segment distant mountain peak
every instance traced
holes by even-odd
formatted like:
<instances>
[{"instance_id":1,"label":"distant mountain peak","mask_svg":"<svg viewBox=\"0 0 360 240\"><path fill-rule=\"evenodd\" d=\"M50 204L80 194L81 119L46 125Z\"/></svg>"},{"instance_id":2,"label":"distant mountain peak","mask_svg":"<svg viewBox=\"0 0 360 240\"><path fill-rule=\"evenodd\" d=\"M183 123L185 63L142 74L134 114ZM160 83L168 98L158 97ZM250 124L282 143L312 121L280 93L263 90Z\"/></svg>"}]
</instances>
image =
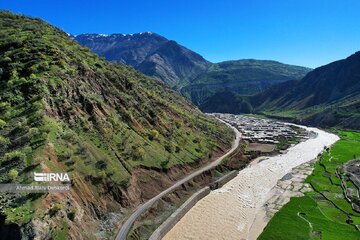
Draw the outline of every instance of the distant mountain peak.
<instances>
[{"instance_id":1,"label":"distant mountain peak","mask_svg":"<svg viewBox=\"0 0 360 240\"><path fill-rule=\"evenodd\" d=\"M138 34L142 35L145 34L152 35L156 33L151 32L147 32L149 31L145 32L141 32Z\"/></svg>"},{"instance_id":2,"label":"distant mountain peak","mask_svg":"<svg viewBox=\"0 0 360 240\"><path fill-rule=\"evenodd\" d=\"M74 35L73 38L81 44L87 47L92 51L112 62L120 63L133 66L136 69L150 76L152 76L166 83L171 87L177 88L183 85L190 80L206 70L211 64L198 54L182 46L175 41L166 38L154 32L141 32L132 34L86 34Z\"/></svg>"},{"instance_id":3,"label":"distant mountain peak","mask_svg":"<svg viewBox=\"0 0 360 240\"><path fill-rule=\"evenodd\" d=\"M101 33L85 33L76 35L74 34L69 34L67 35L74 37L72 38L80 37L99 38L104 37L102 38L113 37L124 37L143 36L155 36L165 38L160 35L156 33L146 31L148 32L130 33L113 33L109 34Z\"/></svg>"}]
</instances>

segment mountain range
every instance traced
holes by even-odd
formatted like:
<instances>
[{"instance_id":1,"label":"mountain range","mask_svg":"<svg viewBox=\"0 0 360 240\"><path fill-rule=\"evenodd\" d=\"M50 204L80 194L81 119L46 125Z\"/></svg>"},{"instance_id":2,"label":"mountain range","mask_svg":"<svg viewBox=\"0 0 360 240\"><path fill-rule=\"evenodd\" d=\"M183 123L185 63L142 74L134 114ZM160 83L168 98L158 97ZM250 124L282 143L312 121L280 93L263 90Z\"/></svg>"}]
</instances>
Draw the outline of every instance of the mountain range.
<instances>
[{"instance_id":1,"label":"mountain range","mask_svg":"<svg viewBox=\"0 0 360 240\"><path fill-rule=\"evenodd\" d=\"M196 53L166 38L154 33L141 33L132 35L116 34L107 35L95 34L85 34L74 37L77 41L108 60L132 65L140 71L150 76L154 76L164 82L190 100L204 112L245 113L257 113L306 124L330 127L338 126L359 129L359 82L359 53L356 53L348 58L314 69L285 64L274 61L247 59L214 63L209 62ZM176 74L176 80L158 69L186 69L186 74ZM119 46L126 46L124 51L119 51ZM136 65L132 59L138 59ZM168 59L165 61L156 61L160 59ZM194 66L201 66L190 70Z\"/></svg>"},{"instance_id":2,"label":"mountain range","mask_svg":"<svg viewBox=\"0 0 360 240\"><path fill-rule=\"evenodd\" d=\"M109 61L130 65L145 74L156 78L164 82L190 100L196 105L201 106L206 99L219 92L226 91L230 91L239 94L252 95L260 92L274 84L286 81L300 79L312 69L308 68L284 64L273 61L247 60L231 61L227 61L219 63L211 63L198 54L175 42L159 35L155 33L145 32L146 33L128 34L83 34L71 37L82 45L88 47L92 51L103 57Z\"/></svg>"},{"instance_id":3,"label":"mountain range","mask_svg":"<svg viewBox=\"0 0 360 240\"><path fill-rule=\"evenodd\" d=\"M274 85L268 89L258 94L251 96L242 96L238 94L227 92L218 93L207 101L202 107L204 111L210 111L240 113L258 113L273 117L284 119L310 125L326 127L336 127L356 129L360 129L360 51L346 58L315 69L306 75L303 79L296 81L290 81Z\"/></svg>"}]
</instances>

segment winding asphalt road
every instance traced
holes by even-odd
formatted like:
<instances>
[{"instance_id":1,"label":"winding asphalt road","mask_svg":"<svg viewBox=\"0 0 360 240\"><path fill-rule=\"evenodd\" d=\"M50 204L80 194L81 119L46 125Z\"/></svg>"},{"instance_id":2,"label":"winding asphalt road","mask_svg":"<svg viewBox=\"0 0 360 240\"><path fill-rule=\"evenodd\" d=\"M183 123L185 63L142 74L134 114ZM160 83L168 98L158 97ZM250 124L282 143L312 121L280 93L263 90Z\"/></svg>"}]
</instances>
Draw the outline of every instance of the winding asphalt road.
<instances>
[{"instance_id":1,"label":"winding asphalt road","mask_svg":"<svg viewBox=\"0 0 360 240\"><path fill-rule=\"evenodd\" d=\"M224 123L233 129L236 134L236 137L234 141L231 149L225 154L214 161L196 171L182 179L178 181L173 185L157 195L138 207L126 221L122 226L115 239L118 240L125 240L128 233L131 227L138 217L153 205L154 203L165 195L173 191L178 187L187 182L206 171L216 166L225 158L234 152L239 145L241 134L236 128L227 123L220 119L217 119Z\"/></svg>"}]
</instances>

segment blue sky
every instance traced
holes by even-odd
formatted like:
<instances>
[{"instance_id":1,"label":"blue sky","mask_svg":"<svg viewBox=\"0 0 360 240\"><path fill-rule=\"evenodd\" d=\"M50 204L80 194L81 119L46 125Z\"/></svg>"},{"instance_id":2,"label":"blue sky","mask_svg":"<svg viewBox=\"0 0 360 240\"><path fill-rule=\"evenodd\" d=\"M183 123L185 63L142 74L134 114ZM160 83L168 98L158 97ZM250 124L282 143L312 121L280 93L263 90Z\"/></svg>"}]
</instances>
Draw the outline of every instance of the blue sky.
<instances>
[{"instance_id":1,"label":"blue sky","mask_svg":"<svg viewBox=\"0 0 360 240\"><path fill-rule=\"evenodd\" d=\"M199 53L209 60L215 62L237 59L248 58L277 60L286 63L315 67L326 64L332 61L344 58L353 53L360 50L360 1L356 0L208 0L104 0L100 1L88 0L1 0L0 8L44 19L54 25L69 33L75 34L84 33L133 33L147 31L156 32L185 46Z\"/></svg>"}]
</instances>

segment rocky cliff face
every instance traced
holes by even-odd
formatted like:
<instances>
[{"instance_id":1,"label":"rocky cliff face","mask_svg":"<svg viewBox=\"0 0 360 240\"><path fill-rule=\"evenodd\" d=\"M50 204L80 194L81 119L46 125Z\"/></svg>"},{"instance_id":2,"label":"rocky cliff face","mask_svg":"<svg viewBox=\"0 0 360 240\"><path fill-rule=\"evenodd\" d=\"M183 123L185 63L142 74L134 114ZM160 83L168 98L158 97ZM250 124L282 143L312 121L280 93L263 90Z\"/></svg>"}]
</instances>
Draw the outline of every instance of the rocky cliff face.
<instances>
[{"instance_id":1,"label":"rocky cliff face","mask_svg":"<svg viewBox=\"0 0 360 240\"><path fill-rule=\"evenodd\" d=\"M54 239L66 236L70 239L88 239L108 236L111 232L102 228L109 221L115 224L121 220L124 213L145 199L154 195L169 183L179 177L173 171L198 166L203 159L209 159L213 152L221 152L229 146L233 136L231 130L203 114L184 99L160 82L141 74L130 67L107 62L69 38L67 34L38 19L34 19L1 11L0 18L0 182L32 183L32 172L66 172L70 174L72 188L70 192L43 194L1 194L1 214L6 217L5 222L0 229L8 229L9 224L16 223L25 237L43 239ZM138 186L147 184L152 183L153 191Z\"/></svg>"}]
</instances>

